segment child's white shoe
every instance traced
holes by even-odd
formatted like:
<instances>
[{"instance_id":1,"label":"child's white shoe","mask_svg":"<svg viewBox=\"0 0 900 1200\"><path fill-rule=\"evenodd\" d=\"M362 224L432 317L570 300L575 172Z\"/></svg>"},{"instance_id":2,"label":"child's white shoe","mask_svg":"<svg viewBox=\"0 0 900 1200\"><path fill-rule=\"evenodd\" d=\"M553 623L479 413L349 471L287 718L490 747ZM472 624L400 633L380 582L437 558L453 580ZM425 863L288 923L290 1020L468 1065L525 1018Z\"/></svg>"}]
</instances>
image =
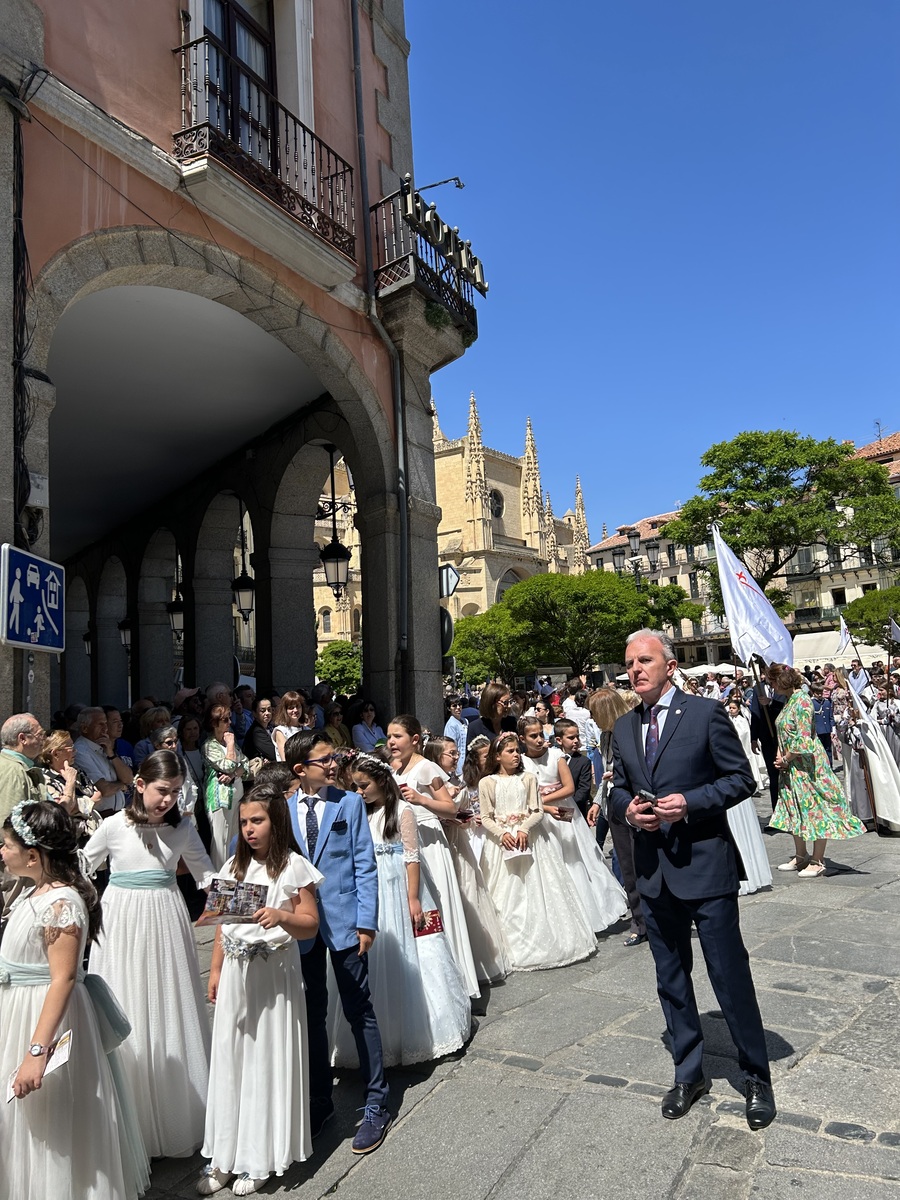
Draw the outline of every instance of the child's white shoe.
<instances>
[{"instance_id":1,"label":"child's white shoe","mask_svg":"<svg viewBox=\"0 0 900 1200\"><path fill-rule=\"evenodd\" d=\"M215 1168L211 1164L205 1168L196 1185L196 1192L200 1195L213 1195L226 1187L232 1178L232 1174Z\"/></svg>"},{"instance_id":2,"label":"child's white shoe","mask_svg":"<svg viewBox=\"0 0 900 1200\"><path fill-rule=\"evenodd\" d=\"M235 1196L245 1196L256 1192L267 1180L268 1176L261 1178L255 1178L251 1177L246 1173L242 1173L232 1185L232 1191Z\"/></svg>"}]
</instances>

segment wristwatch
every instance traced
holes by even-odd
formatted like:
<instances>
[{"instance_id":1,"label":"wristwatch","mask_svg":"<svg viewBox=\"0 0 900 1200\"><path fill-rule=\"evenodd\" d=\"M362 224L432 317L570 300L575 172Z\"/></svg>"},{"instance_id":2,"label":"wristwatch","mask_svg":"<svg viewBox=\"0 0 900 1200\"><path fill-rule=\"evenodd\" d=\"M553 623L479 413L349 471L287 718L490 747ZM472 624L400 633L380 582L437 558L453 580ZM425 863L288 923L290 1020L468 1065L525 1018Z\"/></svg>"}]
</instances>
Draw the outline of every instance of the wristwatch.
<instances>
[{"instance_id":1,"label":"wristwatch","mask_svg":"<svg viewBox=\"0 0 900 1200\"><path fill-rule=\"evenodd\" d=\"M47 1052L47 1048L39 1043L34 1043L29 1046L28 1053L35 1058L43 1056Z\"/></svg>"}]
</instances>

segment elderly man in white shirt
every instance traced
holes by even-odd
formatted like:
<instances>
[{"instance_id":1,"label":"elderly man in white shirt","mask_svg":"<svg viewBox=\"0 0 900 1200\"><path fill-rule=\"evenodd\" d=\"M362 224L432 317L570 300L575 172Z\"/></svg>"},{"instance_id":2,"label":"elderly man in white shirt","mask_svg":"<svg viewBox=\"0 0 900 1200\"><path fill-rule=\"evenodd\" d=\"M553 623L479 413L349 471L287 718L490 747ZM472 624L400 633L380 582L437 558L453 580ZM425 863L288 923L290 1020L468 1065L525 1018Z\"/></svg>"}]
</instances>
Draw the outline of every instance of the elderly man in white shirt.
<instances>
[{"instance_id":1,"label":"elderly man in white shirt","mask_svg":"<svg viewBox=\"0 0 900 1200\"><path fill-rule=\"evenodd\" d=\"M81 710L78 716L79 735L74 742L75 752L75 766L83 771L100 793L102 798L96 810L106 818L127 805L127 790L133 782L133 772L116 752L109 736L106 712L100 707L89 707Z\"/></svg>"}]
</instances>

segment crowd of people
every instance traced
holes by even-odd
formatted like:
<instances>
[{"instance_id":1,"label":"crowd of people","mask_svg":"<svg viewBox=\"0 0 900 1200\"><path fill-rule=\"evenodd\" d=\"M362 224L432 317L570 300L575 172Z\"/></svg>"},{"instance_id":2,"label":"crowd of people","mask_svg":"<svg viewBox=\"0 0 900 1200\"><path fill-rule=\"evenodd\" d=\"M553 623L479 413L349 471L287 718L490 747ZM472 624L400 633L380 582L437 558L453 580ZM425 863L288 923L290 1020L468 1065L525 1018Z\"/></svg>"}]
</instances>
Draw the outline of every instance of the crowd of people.
<instances>
[{"instance_id":1,"label":"crowd of people","mask_svg":"<svg viewBox=\"0 0 900 1200\"><path fill-rule=\"evenodd\" d=\"M149 1159L202 1153L209 1161L196 1190L247 1195L312 1153L312 1142L333 1114L333 1067L358 1069L366 1099L352 1149L362 1155L380 1147L392 1122L385 1068L425 1061L461 1050L472 1034L472 1001L511 972L561 967L597 953L599 934L629 917L626 947L655 941L659 914L647 891L644 838L676 826L655 808L634 810L619 738L628 717L638 714L649 767L666 744L666 733L642 696L642 666L629 662L629 688L540 679L529 694L494 680L474 695L448 694L443 729L426 730L412 713L384 719L366 695L336 696L328 682L275 695L223 684L181 688L170 703L144 696L126 714L111 706L71 706L45 729L32 713L15 714L0 727L0 823L3 827L3 939L0 943L0 1065L18 1102L1 1109L0 1194L39 1193L95 1199L140 1196L149 1184ZM853 766L870 752L858 732L868 719L885 727L893 753L900 751L900 719L888 676L845 677L831 667L804 674L776 663L754 684L742 673L687 679L666 659L668 697L702 697L727 711L728 753L740 756L737 793L722 803L716 834L735 848L742 893L772 882L753 796L770 787L774 806L769 828L794 835L795 854L783 867L807 879L825 874L825 842L866 832L869 773ZM250 912L217 922L208 986L203 987L191 921L206 921L206 894L215 881L256 888ZM55 1043L68 1030L68 1064L54 1071Z\"/></svg>"}]
</instances>

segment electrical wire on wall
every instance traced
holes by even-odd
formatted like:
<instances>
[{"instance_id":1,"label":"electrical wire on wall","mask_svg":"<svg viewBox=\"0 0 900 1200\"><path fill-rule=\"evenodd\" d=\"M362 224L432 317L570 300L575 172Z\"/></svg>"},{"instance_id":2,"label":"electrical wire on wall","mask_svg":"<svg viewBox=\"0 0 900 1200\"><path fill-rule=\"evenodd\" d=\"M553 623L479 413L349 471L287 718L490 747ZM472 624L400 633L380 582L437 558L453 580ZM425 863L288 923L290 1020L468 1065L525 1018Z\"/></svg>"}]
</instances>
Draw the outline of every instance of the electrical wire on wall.
<instances>
[{"instance_id":1,"label":"electrical wire on wall","mask_svg":"<svg viewBox=\"0 0 900 1200\"><path fill-rule=\"evenodd\" d=\"M32 118L25 101L37 91L44 77L38 68L32 68L20 87L4 76L0 76L0 96L11 110L13 125L13 372L13 455L14 459L13 508L15 545L26 549L34 545L40 536L43 525L43 512L28 507L31 489L26 442L35 418L36 405L28 379L37 378L50 382L45 375L27 367L26 363L34 332L28 325L27 308L33 284L24 227L24 151L21 122Z\"/></svg>"}]
</instances>

